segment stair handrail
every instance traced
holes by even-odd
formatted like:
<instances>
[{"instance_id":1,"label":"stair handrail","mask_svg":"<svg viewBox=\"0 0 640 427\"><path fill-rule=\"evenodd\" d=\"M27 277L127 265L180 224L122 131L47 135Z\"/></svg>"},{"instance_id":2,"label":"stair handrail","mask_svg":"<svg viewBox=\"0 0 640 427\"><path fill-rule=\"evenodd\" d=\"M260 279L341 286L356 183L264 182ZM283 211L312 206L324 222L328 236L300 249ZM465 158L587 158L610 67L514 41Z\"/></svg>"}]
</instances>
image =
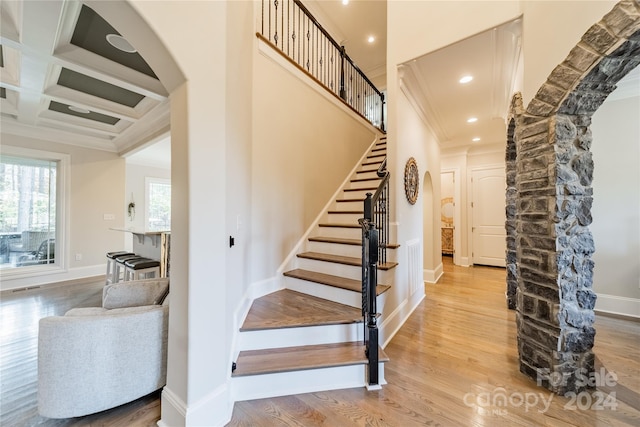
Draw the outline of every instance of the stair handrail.
<instances>
[{"instance_id":1,"label":"stair handrail","mask_svg":"<svg viewBox=\"0 0 640 427\"><path fill-rule=\"evenodd\" d=\"M362 230L362 314L364 321L364 332L365 350L368 360L368 382L369 386L379 385L379 368L378 347L379 343L377 321L377 271L378 263L384 264L386 260L386 247L388 242L389 218L389 192L390 172L386 170L387 158L385 158L376 172L378 176L382 178L374 195L367 193L364 202L364 217L358 220Z\"/></svg>"},{"instance_id":2,"label":"stair handrail","mask_svg":"<svg viewBox=\"0 0 640 427\"><path fill-rule=\"evenodd\" d=\"M315 80L346 103L356 112L384 132L384 94L379 90L346 53L345 47L337 42L304 5L300 0L262 0L262 20L259 35Z\"/></svg>"}]
</instances>

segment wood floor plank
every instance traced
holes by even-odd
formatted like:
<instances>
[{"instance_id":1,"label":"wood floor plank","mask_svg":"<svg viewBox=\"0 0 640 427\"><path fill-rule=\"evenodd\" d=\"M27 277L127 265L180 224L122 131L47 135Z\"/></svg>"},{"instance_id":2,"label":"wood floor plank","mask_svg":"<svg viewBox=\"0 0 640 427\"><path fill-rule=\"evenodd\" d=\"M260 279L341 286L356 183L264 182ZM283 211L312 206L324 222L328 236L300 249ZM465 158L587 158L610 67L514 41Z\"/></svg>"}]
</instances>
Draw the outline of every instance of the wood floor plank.
<instances>
[{"instance_id":1,"label":"wood floor plank","mask_svg":"<svg viewBox=\"0 0 640 427\"><path fill-rule=\"evenodd\" d=\"M572 427L581 426L637 427L640 423L640 323L596 314L596 333L595 341L596 369L604 368L620 377L616 385L601 391L617 393L618 408L614 410L570 409L567 398L554 395L547 411L541 403L531 408L511 406L500 408L478 405L478 393L493 393L501 387L512 395L530 393L549 399L550 394L519 372L515 332L515 314L505 308L505 269L481 267L456 267L445 257L443 277L439 284L426 284L426 297L385 348L390 360L385 366L386 385L381 390L369 392L361 388L313 393L235 403L230 426L272 427L279 426L335 426L344 427L383 426L408 427L428 425L478 427L525 426ZM50 293L47 289L24 291L14 295L0 294L0 324L3 330L0 345L0 377L15 384L35 374L37 366L32 362L18 368L15 357L9 364L3 357L8 348L18 355L23 344L26 359L35 349L31 343L37 335L37 320L42 316L57 312L62 313L82 302L87 306L99 305L101 283L95 288L81 286ZM36 384L27 379L17 393L0 388L0 426L40 426L49 427L88 426L131 427L154 426L160 418L160 391L121 407L86 417L60 420L47 419L37 416L35 396ZM471 405L464 404L467 393L472 393Z\"/></svg>"}]
</instances>

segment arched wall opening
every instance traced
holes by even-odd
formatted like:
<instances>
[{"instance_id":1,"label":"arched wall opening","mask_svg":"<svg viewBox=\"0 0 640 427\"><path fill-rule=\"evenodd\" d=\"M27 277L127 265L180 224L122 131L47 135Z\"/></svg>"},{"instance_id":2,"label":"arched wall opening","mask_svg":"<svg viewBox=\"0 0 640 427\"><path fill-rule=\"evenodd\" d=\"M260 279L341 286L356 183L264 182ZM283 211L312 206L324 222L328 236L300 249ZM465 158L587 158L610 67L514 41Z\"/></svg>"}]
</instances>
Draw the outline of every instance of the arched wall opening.
<instances>
[{"instance_id":1,"label":"arched wall opening","mask_svg":"<svg viewBox=\"0 0 640 427\"><path fill-rule=\"evenodd\" d=\"M583 391L588 385L582 378L594 372L594 355L592 351L595 337L594 318L596 296L592 289L594 240L589 229L593 196L592 182L594 165L590 150L592 139L590 127L592 115L615 88L617 82L640 63L640 18L634 6L622 2L589 29L563 62L556 67L524 111L518 112L512 107L512 115L515 119L516 171L516 207L515 214L517 281L517 327L520 370L550 390L560 394Z\"/></svg>"}]
</instances>

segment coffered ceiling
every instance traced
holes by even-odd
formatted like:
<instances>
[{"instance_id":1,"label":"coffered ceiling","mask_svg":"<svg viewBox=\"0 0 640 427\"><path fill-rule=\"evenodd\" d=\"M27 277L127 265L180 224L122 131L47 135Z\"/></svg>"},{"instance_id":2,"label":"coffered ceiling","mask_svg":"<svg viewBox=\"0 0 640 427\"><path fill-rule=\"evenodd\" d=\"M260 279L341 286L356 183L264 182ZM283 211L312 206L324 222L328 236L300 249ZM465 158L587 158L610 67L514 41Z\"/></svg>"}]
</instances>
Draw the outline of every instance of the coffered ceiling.
<instances>
[{"instance_id":1,"label":"coffered ceiling","mask_svg":"<svg viewBox=\"0 0 640 427\"><path fill-rule=\"evenodd\" d=\"M116 152L123 152L143 142L155 139L167 132L169 123L168 94L150 67L131 45L107 22L87 6L77 1L4 1L0 2L1 22L0 102L3 133L12 133Z\"/></svg>"}]
</instances>

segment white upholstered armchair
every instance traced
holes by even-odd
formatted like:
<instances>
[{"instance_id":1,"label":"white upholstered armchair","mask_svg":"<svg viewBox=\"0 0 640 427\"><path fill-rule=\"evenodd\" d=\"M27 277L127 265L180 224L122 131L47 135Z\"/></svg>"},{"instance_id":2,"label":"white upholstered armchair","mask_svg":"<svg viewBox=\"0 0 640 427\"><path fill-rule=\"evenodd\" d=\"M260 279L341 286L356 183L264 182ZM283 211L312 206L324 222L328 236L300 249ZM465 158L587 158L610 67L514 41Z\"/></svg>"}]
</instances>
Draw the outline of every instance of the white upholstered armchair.
<instances>
[{"instance_id":1,"label":"white upholstered armchair","mask_svg":"<svg viewBox=\"0 0 640 427\"><path fill-rule=\"evenodd\" d=\"M38 350L38 410L41 416L52 418L67 418L81 416L105 410L137 399L163 387L166 382L167 335L168 327L168 279L150 279L107 285L103 291L103 307L74 308L62 316L52 316L41 319L39 325Z\"/></svg>"}]
</instances>

